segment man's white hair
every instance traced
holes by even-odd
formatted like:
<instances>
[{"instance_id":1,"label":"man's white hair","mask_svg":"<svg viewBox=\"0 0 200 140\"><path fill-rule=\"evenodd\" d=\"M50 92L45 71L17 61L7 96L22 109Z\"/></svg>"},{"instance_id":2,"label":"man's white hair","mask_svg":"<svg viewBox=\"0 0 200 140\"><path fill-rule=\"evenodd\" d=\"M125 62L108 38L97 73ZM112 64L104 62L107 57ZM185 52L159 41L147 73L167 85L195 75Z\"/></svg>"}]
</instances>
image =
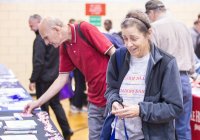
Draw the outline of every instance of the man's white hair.
<instances>
[{"instance_id":1,"label":"man's white hair","mask_svg":"<svg viewBox=\"0 0 200 140\"><path fill-rule=\"evenodd\" d=\"M56 26L61 27L63 27L64 23L65 22L63 22L57 18L53 17L47 18L46 16L47 20L46 18L46 23L45 23L48 28L52 28ZM42 20L43 20L43 19L42 18Z\"/></svg>"}]
</instances>

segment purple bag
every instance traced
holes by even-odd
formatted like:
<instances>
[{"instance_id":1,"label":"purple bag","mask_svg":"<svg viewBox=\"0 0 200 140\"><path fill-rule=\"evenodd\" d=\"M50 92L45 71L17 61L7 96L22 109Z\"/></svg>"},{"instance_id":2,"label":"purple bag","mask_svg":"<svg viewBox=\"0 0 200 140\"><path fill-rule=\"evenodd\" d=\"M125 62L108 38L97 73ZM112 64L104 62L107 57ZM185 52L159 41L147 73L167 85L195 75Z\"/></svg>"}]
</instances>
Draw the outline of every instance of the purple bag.
<instances>
[{"instance_id":1,"label":"purple bag","mask_svg":"<svg viewBox=\"0 0 200 140\"><path fill-rule=\"evenodd\" d=\"M59 99L62 100L67 98L71 98L74 94L74 90L73 92L71 84L71 80L69 77L67 84L60 90L60 94Z\"/></svg>"}]
</instances>

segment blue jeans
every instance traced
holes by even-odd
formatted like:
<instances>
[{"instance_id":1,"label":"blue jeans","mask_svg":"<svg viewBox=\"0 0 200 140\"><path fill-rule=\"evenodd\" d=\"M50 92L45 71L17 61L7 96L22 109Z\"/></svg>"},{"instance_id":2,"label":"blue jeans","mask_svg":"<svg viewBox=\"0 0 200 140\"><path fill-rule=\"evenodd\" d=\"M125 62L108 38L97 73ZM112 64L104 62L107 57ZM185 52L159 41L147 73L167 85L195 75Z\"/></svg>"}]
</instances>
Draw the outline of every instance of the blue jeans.
<instances>
[{"instance_id":1,"label":"blue jeans","mask_svg":"<svg viewBox=\"0 0 200 140\"><path fill-rule=\"evenodd\" d=\"M191 85L189 81L189 76L187 75L182 75L180 76L181 78L182 87L183 97L183 108L184 106L183 112L180 117L175 120L175 126L178 139L179 140L191 140L191 133L190 120L192 109L192 100Z\"/></svg>"}]
</instances>

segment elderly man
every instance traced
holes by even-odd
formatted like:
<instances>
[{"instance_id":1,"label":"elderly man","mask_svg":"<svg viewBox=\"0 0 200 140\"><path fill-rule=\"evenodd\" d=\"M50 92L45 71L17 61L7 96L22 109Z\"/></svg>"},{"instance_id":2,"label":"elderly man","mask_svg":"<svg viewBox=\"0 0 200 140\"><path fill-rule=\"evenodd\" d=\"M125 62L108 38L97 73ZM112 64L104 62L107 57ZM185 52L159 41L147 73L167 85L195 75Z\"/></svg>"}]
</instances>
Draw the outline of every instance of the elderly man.
<instances>
[{"instance_id":1,"label":"elderly man","mask_svg":"<svg viewBox=\"0 0 200 140\"><path fill-rule=\"evenodd\" d=\"M110 41L94 26L86 22L81 22L80 28L85 37L93 46L93 47L84 41L79 35L77 28L77 24L66 24L56 18L50 17L45 17L42 21L39 27L39 31L46 44L52 44L56 48L60 45L60 64L59 71L60 73L58 77L48 90L36 101L30 103L24 108L24 112L31 112L35 108L39 107L50 99L64 86L67 81L69 76L69 72L73 70L76 67L84 74L85 78L88 83L88 115L89 137L90 140L98 140L104 120L107 115L106 103L106 99L104 98L104 94L106 90L106 74L107 66L109 59L107 55L111 56L115 51L115 49Z\"/></svg>"},{"instance_id":2,"label":"elderly man","mask_svg":"<svg viewBox=\"0 0 200 140\"><path fill-rule=\"evenodd\" d=\"M30 79L30 84L29 86L30 90L34 90L36 86L36 94L38 100L41 97L43 93L45 93L50 86L57 77L59 73L58 71L59 65L59 48L55 48L51 45L45 45L45 43L38 31L39 26L40 22L42 19L40 15L35 14L31 16L30 15L29 23L31 30L35 32L36 33L36 37L34 41L33 48L33 68L32 75ZM58 122L62 130L65 140L70 140L70 138L73 133L69 126L65 113L59 100L60 90L59 90L55 92L54 97L47 102L42 105L41 108L43 111L47 111L49 114L49 109L48 105L50 105L54 112L56 116Z\"/></svg>"},{"instance_id":3,"label":"elderly man","mask_svg":"<svg viewBox=\"0 0 200 140\"><path fill-rule=\"evenodd\" d=\"M163 3L157 0L151 0L146 3L145 8L146 6L146 12L149 18L152 23L151 25L152 27L152 34L151 41L155 43L155 45L159 47L165 51L171 54L176 58L178 65L180 73L182 86L183 98L184 111L181 116L177 119L175 120L175 124L178 140L191 140L191 136L190 119L192 108L192 102L191 85L189 81L189 73L194 79L198 76L195 72L195 63L194 52L191 35L188 29L183 22L173 19L166 15L166 9Z\"/></svg>"}]
</instances>

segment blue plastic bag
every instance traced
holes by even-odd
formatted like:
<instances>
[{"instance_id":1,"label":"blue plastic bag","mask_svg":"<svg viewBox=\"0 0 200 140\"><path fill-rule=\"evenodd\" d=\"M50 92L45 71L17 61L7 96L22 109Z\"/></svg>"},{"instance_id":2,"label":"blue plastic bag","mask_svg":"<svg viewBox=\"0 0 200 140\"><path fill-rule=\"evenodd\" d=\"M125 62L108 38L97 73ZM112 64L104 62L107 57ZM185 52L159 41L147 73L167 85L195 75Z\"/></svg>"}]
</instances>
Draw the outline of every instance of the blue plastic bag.
<instances>
[{"instance_id":1,"label":"blue plastic bag","mask_svg":"<svg viewBox=\"0 0 200 140\"><path fill-rule=\"evenodd\" d=\"M116 116L110 113L106 118L105 120L101 131L100 138L99 140L115 140L115 129L118 118L119 117L114 117ZM125 134L126 138L125 140L128 140L128 137L125 125L125 119L123 119L124 125ZM112 130L111 125L114 119L115 119L115 125L112 135L111 134Z\"/></svg>"}]
</instances>

